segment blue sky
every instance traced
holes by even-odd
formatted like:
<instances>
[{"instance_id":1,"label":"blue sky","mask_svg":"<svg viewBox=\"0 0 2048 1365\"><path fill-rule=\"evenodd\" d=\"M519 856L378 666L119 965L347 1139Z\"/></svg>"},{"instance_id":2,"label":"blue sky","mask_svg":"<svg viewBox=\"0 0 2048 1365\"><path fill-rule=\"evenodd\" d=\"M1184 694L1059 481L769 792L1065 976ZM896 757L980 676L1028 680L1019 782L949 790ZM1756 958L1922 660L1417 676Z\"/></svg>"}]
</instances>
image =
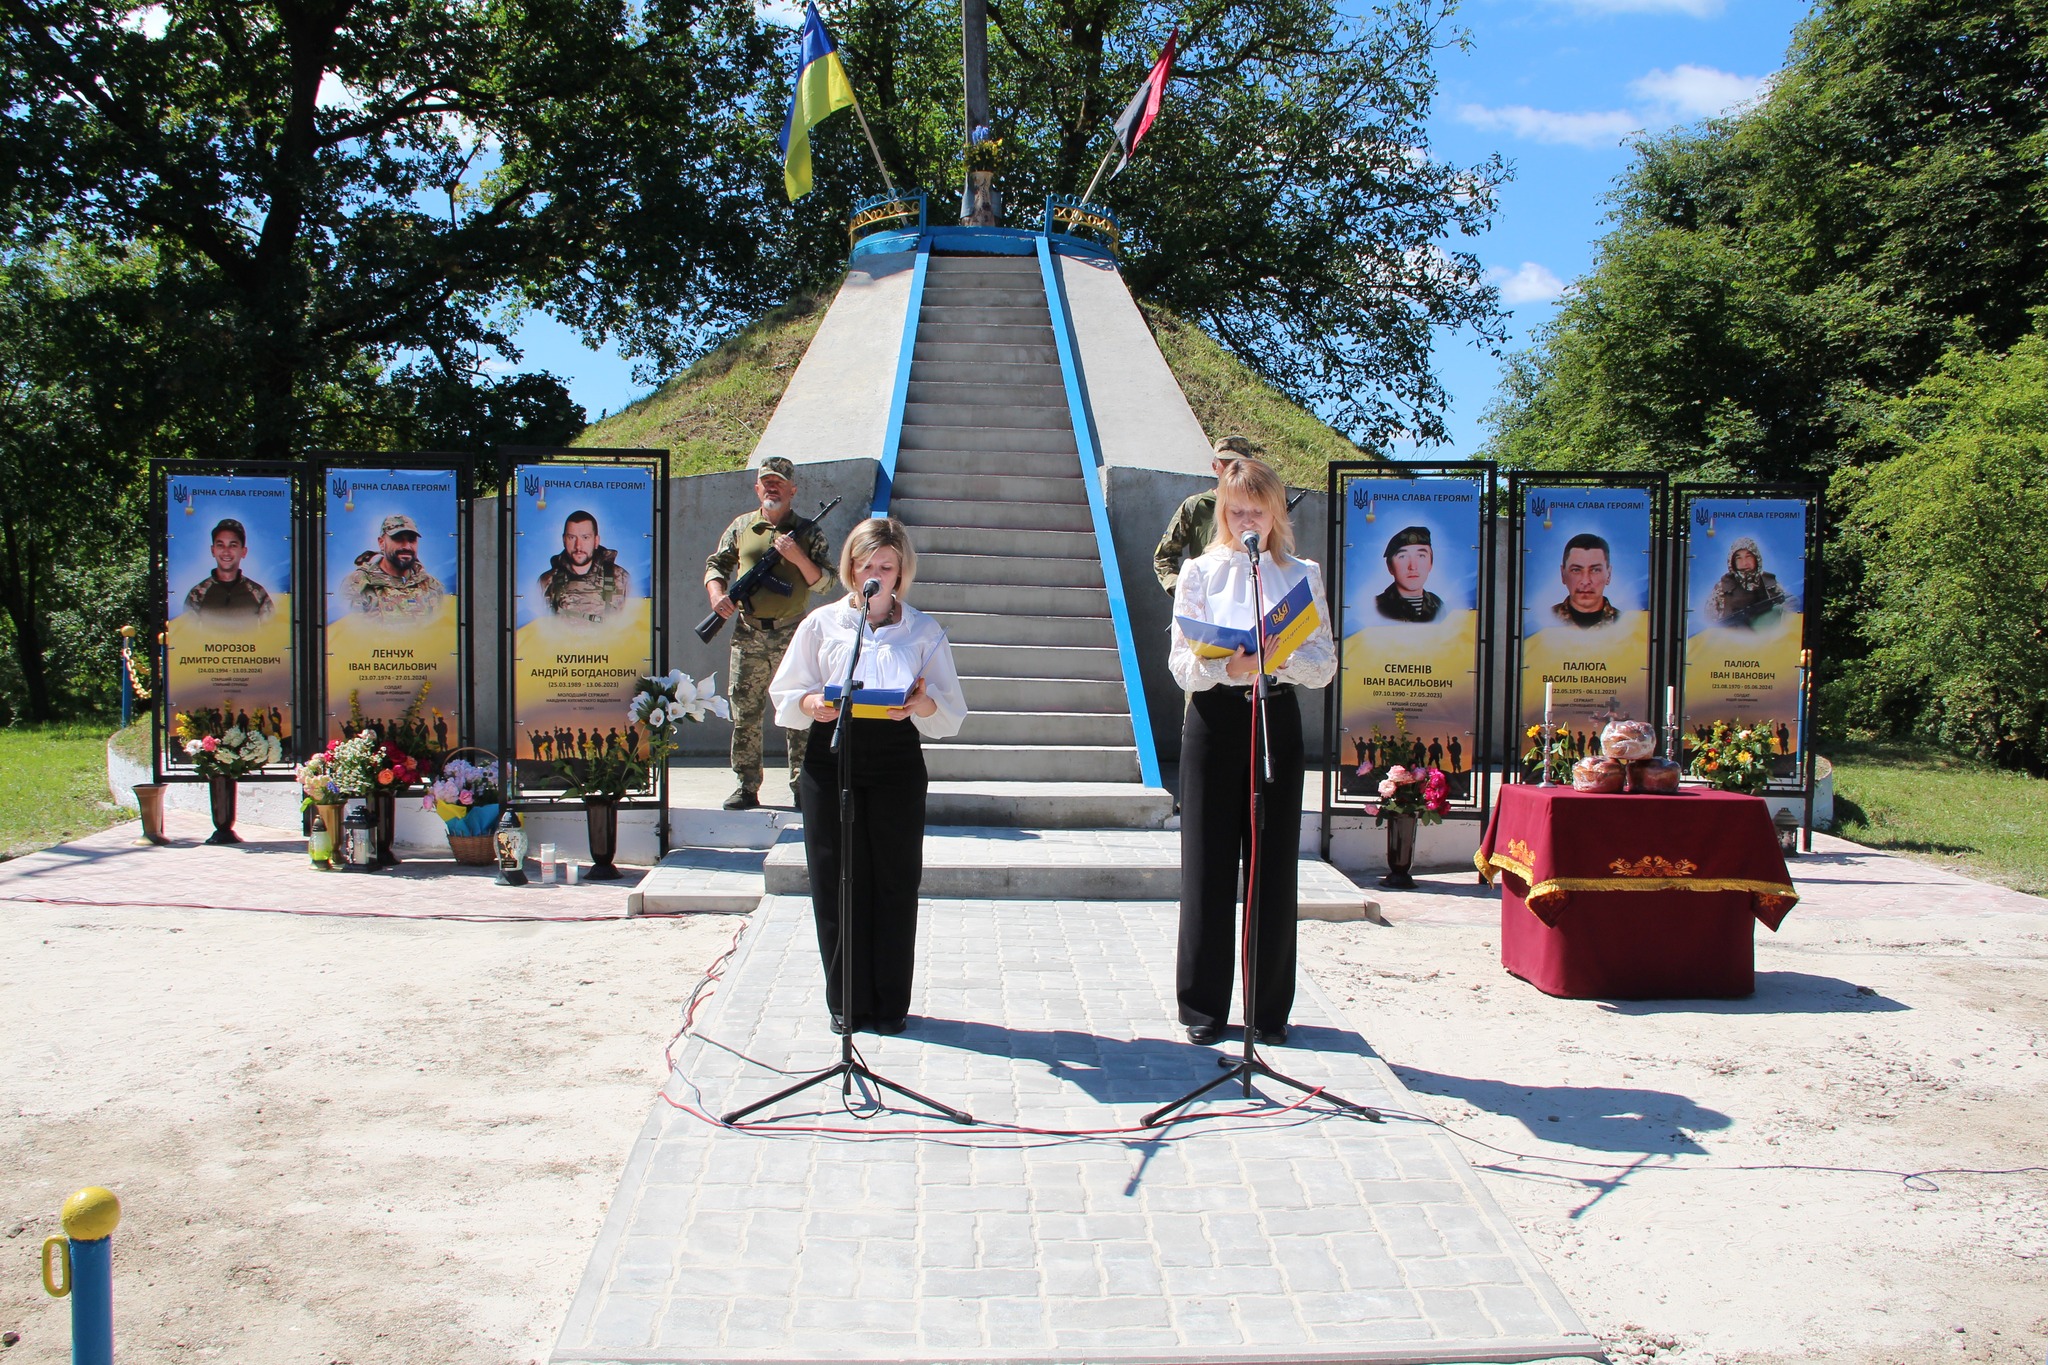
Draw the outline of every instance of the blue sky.
<instances>
[{"instance_id":1,"label":"blue sky","mask_svg":"<svg viewBox=\"0 0 2048 1365\"><path fill-rule=\"evenodd\" d=\"M1431 136L1437 155L1468 165L1497 150L1514 163L1515 179L1501 190L1494 228L1486 237L1452 244L1475 252L1500 286L1512 315L1510 349L1521 349L1554 312L1557 293L1588 268L1607 212L1604 197L1630 160L1625 141L1634 130L1659 130L1712 115L1747 99L1781 64L1794 26L1809 10L1804 0L1467 0L1457 19L1474 37L1470 52L1445 54ZM549 370L563 377L593 420L645 393L615 351L590 352L570 330L536 313L519 330L523 370ZM1480 418L1494 399L1501 363L1472 345L1469 336L1443 335L1436 365L1451 396L1451 445L1418 453L1418 458L1465 458L1474 454L1486 436Z\"/></svg>"}]
</instances>

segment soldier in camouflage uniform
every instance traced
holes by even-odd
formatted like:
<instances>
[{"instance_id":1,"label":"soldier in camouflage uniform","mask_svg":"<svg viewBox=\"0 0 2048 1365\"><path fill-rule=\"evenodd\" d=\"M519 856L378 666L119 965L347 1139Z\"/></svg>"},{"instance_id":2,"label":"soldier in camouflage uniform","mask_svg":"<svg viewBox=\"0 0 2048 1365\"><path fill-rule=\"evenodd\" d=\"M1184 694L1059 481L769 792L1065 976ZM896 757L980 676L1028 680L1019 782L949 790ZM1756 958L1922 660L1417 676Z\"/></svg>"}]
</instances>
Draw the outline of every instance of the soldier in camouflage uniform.
<instances>
[{"instance_id":1,"label":"soldier in camouflage uniform","mask_svg":"<svg viewBox=\"0 0 2048 1365\"><path fill-rule=\"evenodd\" d=\"M392 514L381 520L378 548L358 555L354 568L343 580L341 592L353 612L369 615L427 616L437 609L445 594L445 588L422 564L418 557L419 530L410 515Z\"/></svg>"},{"instance_id":2,"label":"soldier in camouflage uniform","mask_svg":"<svg viewBox=\"0 0 2048 1365\"><path fill-rule=\"evenodd\" d=\"M594 622L605 620L624 610L631 598L630 573L617 563L617 551L600 544L599 526L593 514L579 509L565 518L561 552L550 558L550 567L537 578L537 589L555 616Z\"/></svg>"},{"instance_id":3,"label":"soldier in camouflage uniform","mask_svg":"<svg viewBox=\"0 0 2048 1365\"><path fill-rule=\"evenodd\" d=\"M237 619L262 620L274 613L274 603L264 587L241 572L240 566L246 556L246 533L241 521L223 518L213 530L210 551L217 565L217 569L189 591L184 600L184 609L201 619L217 623Z\"/></svg>"},{"instance_id":4,"label":"soldier in camouflage uniform","mask_svg":"<svg viewBox=\"0 0 2048 1365\"><path fill-rule=\"evenodd\" d=\"M725 530L705 566L706 595L712 609L733 622L729 687L733 726L731 760L739 785L723 804L726 809L742 810L756 807L762 777L762 716L769 708L768 686L813 595L830 594L837 584L829 545L821 528L814 523L791 535L796 491L795 466L788 459L774 455L763 461L755 481L759 507L736 518ZM783 556L772 575L790 587L790 593L756 592L742 613L725 589L756 564L772 545ZM786 730L790 782L794 791L804 756L808 730Z\"/></svg>"},{"instance_id":5,"label":"soldier in camouflage uniform","mask_svg":"<svg viewBox=\"0 0 2048 1365\"><path fill-rule=\"evenodd\" d=\"M1198 557L1209 548L1214 529L1216 492L1212 489L1191 496L1183 501L1155 549L1155 574L1169 596L1174 595L1183 559ZM1242 436L1225 436L1214 442L1211 471L1220 480L1230 462L1256 454L1254 447Z\"/></svg>"}]
</instances>

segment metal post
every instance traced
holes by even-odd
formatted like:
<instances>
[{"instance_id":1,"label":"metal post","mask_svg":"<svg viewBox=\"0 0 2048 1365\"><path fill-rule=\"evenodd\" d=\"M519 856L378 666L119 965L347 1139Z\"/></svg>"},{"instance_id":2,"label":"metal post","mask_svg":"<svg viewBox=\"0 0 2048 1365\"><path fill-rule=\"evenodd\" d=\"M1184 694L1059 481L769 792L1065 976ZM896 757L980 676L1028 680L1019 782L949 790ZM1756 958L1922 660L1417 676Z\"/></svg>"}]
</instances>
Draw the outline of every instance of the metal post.
<instances>
[{"instance_id":1,"label":"metal post","mask_svg":"<svg viewBox=\"0 0 2048 1365\"><path fill-rule=\"evenodd\" d=\"M60 1212L66 1236L47 1238L43 1250L43 1286L51 1296L71 1298L73 1365L113 1365L113 1336L111 1277L111 1235L120 1221L119 1201L110 1190L90 1186L67 1198Z\"/></svg>"},{"instance_id":2,"label":"metal post","mask_svg":"<svg viewBox=\"0 0 2048 1365\"><path fill-rule=\"evenodd\" d=\"M965 133L962 146L971 145L974 128L989 126L987 62L987 0L963 0L963 69L965 100Z\"/></svg>"}]
</instances>

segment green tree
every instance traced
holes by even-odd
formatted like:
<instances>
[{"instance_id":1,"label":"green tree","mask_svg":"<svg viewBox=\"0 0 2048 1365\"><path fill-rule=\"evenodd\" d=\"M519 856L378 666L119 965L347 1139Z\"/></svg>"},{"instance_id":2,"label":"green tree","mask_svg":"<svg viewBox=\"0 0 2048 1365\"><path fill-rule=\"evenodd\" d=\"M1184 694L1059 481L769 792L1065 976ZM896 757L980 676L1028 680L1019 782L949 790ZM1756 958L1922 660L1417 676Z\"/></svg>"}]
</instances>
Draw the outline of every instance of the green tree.
<instances>
[{"instance_id":1,"label":"green tree","mask_svg":"<svg viewBox=\"0 0 2048 1365\"><path fill-rule=\"evenodd\" d=\"M1835 689L1833 708L1871 728L1898 731L1902 719L1961 751L2048 776L2048 548L2039 531L2048 521L2048 327L2024 338L2005 355L1958 348L1886 416L1901 453L1877 467L1845 471L1837 490L1852 503L1846 534L1862 560L1868 608L1860 624L1872 650Z\"/></svg>"},{"instance_id":2,"label":"green tree","mask_svg":"<svg viewBox=\"0 0 2048 1365\"><path fill-rule=\"evenodd\" d=\"M1190 10L1151 0L990 0L990 94L1010 223L1036 227L1044 195L1082 193L1110 141L1110 126L1176 24L1181 28L1180 56L1163 112L1131 166L1097 193L1120 217L1122 271L1135 293L1203 326L1266 379L1370 447L1403 435L1441 441L1445 396L1429 365L1437 330L1466 328L1490 345L1503 337L1498 301L1475 256L1446 244L1487 229L1506 168L1498 158L1463 168L1430 155L1427 129L1438 53L1462 41L1440 0L1395 0L1360 17L1330 0L1203 0ZM919 7L902 0L836 0L825 6L893 176L931 190L935 218L950 222L964 176L958 4ZM819 191L801 202L788 231L791 274L820 286L843 262L845 208L855 197L881 189L856 125L841 117L813 133Z\"/></svg>"},{"instance_id":3,"label":"green tree","mask_svg":"<svg viewBox=\"0 0 2048 1365\"><path fill-rule=\"evenodd\" d=\"M1761 102L1737 116L1643 141L1613 197L1615 225L1588 273L1532 351L1511 365L1494 417L1493 455L1524 467L1660 468L1694 476L1825 480L1832 468L1889 454L1883 406L1929 372L1959 330L1977 346L2002 351L2028 332L2028 310L2048 301L2048 3L2028 0L1825 0L1797 31L1786 67Z\"/></svg>"}]
</instances>

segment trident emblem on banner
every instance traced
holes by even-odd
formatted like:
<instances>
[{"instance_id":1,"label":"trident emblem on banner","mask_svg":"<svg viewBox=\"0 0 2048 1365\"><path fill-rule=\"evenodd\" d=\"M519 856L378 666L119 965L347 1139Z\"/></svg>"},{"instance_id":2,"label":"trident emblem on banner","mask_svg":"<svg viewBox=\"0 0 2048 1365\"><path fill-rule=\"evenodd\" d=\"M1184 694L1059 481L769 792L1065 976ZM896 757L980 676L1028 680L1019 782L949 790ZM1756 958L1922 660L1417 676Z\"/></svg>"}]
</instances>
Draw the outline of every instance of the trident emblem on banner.
<instances>
[{"instance_id":1,"label":"trident emblem on banner","mask_svg":"<svg viewBox=\"0 0 2048 1365\"><path fill-rule=\"evenodd\" d=\"M1532 495L1528 498L1528 510L1531 515L1541 516L1542 520L1542 525L1545 530L1551 529L1550 505L1547 499Z\"/></svg>"},{"instance_id":2,"label":"trident emblem on banner","mask_svg":"<svg viewBox=\"0 0 2048 1365\"><path fill-rule=\"evenodd\" d=\"M547 505L546 498L547 483L536 476L529 475L524 477L522 482L523 490L526 496L535 498L537 510L545 510Z\"/></svg>"},{"instance_id":3,"label":"trident emblem on banner","mask_svg":"<svg viewBox=\"0 0 2048 1365\"><path fill-rule=\"evenodd\" d=\"M1703 503L1694 503L1694 520L1705 528L1705 532L1708 537L1714 537L1716 533L1715 519L1709 508Z\"/></svg>"},{"instance_id":4,"label":"trident emblem on banner","mask_svg":"<svg viewBox=\"0 0 2048 1365\"><path fill-rule=\"evenodd\" d=\"M1361 483L1354 483L1351 489L1351 503L1354 509L1363 510L1366 515L1365 520L1370 523L1376 520L1376 495Z\"/></svg>"},{"instance_id":5,"label":"trident emblem on banner","mask_svg":"<svg viewBox=\"0 0 2048 1365\"><path fill-rule=\"evenodd\" d=\"M354 508L352 497L352 484L346 479L335 477L329 483L334 496L343 500L344 510L348 512L353 512Z\"/></svg>"},{"instance_id":6,"label":"trident emblem on banner","mask_svg":"<svg viewBox=\"0 0 2048 1365\"><path fill-rule=\"evenodd\" d=\"M186 515L193 515L194 511L189 488L183 484L172 484L169 491L173 502L181 504Z\"/></svg>"}]
</instances>

